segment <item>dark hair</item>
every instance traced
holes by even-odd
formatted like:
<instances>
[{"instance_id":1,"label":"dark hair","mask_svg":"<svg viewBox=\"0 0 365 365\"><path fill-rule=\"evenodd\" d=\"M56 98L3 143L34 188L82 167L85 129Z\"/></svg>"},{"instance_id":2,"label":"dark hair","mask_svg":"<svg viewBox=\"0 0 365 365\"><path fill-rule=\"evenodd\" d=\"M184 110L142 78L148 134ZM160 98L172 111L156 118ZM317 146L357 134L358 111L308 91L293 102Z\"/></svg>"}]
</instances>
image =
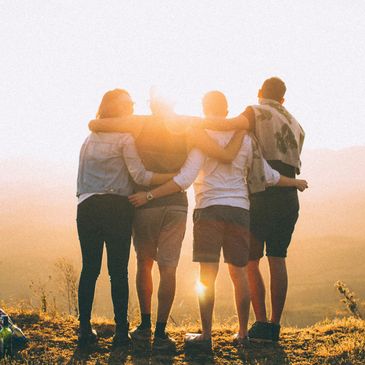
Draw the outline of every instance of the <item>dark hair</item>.
<instances>
[{"instance_id":1,"label":"dark hair","mask_svg":"<svg viewBox=\"0 0 365 365\"><path fill-rule=\"evenodd\" d=\"M116 89L108 91L104 94L104 95L100 104L96 117L99 118L107 117L110 111L115 103L119 97L124 95L130 98L130 94L124 89Z\"/></svg>"},{"instance_id":2,"label":"dark hair","mask_svg":"<svg viewBox=\"0 0 365 365\"><path fill-rule=\"evenodd\" d=\"M225 96L222 92L214 90L209 92L205 94L202 100L203 110L204 108L204 114L210 113L214 115L221 116L226 116L228 106L226 97Z\"/></svg>"},{"instance_id":3,"label":"dark hair","mask_svg":"<svg viewBox=\"0 0 365 365\"><path fill-rule=\"evenodd\" d=\"M285 83L279 78L277 77L273 77L264 81L264 82L261 88L262 96L263 98L267 99L271 99L277 101L281 101L281 100L284 96L286 91L286 87Z\"/></svg>"}]
</instances>

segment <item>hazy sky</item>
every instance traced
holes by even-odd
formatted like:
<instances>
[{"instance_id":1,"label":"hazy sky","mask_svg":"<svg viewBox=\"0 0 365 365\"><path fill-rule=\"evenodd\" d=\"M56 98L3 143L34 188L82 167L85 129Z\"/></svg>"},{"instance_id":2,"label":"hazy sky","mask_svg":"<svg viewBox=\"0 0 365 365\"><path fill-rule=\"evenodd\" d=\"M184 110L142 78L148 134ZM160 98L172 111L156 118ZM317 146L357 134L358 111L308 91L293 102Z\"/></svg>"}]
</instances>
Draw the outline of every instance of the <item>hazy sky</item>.
<instances>
[{"instance_id":1,"label":"hazy sky","mask_svg":"<svg viewBox=\"0 0 365 365\"><path fill-rule=\"evenodd\" d=\"M136 112L146 113L149 88L154 84L175 100L177 112L199 114L202 94L211 89L219 89L226 93L230 104L231 116L240 113L248 104L255 103L257 90L265 78L275 75L283 78L287 85L286 105L302 124L307 133L305 148L339 148L365 144L365 50L365 0L340 1L332 0L243 1L204 1L200 0L132 1L2 0L0 4L1 76L0 88L1 108L1 158L24 157L56 161L60 164L77 164L79 147L87 134L86 123L94 116L103 93L110 88L121 87L129 90L136 103Z\"/></svg>"}]
</instances>

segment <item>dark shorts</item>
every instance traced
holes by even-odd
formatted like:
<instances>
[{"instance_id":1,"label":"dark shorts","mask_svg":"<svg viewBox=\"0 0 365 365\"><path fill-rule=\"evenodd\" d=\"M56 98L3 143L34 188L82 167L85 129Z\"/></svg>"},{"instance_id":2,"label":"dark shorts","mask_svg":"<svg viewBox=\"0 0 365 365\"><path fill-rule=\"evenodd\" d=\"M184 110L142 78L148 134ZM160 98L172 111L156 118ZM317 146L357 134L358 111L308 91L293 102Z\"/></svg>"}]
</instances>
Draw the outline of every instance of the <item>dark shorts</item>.
<instances>
[{"instance_id":1,"label":"dark shorts","mask_svg":"<svg viewBox=\"0 0 365 365\"><path fill-rule=\"evenodd\" d=\"M284 191L280 193L253 195L251 196L250 219L251 242L250 243L250 260L257 260L264 256L264 247L266 243L266 256L286 258L287 254L287 250L290 243L296 222L298 218L299 206L298 196L296 191Z\"/></svg>"},{"instance_id":2,"label":"dark shorts","mask_svg":"<svg viewBox=\"0 0 365 365\"><path fill-rule=\"evenodd\" d=\"M248 210L236 207L220 205L214 205L206 208L199 209L195 209L193 216L194 227L193 230L194 237L193 252L193 261L197 262L214 263L219 262L221 248L223 248L224 261L235 266L244 267L248 261L250 236L249 233L249 223L250 219Z\"/></svg>"}]
</instances>

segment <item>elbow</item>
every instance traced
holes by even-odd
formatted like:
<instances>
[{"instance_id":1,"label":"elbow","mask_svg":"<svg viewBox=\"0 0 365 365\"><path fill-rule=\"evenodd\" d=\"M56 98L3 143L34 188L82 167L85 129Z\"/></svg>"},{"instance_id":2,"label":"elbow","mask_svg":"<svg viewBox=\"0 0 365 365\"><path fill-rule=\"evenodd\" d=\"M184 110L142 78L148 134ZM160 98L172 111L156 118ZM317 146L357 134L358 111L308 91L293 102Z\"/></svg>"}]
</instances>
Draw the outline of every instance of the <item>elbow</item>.
<instances>
[{"instance_id":1,"label":"elbow","mask_svg":"<svg viewBox=\"0 0 365 365\"><path fill-rule=\"evenodd\" d=\"M177 184L176 182L176 192L180 191L184 191L191 185L189 184L190 185L184 184Z\"/></svg>"},{"instance_id":2,"label":"elbow","mask_svg":"<svg viewBox=\"0 0 365 365\"><path fill-rule=\"evenodd\" d=\"M187 189L191 184L189 181L181 179L175 179L175 177L172 181L174 182L176 187L175 191L177 192L179 191L183 191Z\"/></svg>"},{"instance_id":3,"label":"elbow","mask_svg":"<svg viewBox=\"0 0 365 365\"><path fill-rule=\"evenodd\" d=\"M91 120L88 124L88 127L90 131L92 131L96 132L96 130L95 126L96 122L95 120Z\"/></svg>"}]
</instances>

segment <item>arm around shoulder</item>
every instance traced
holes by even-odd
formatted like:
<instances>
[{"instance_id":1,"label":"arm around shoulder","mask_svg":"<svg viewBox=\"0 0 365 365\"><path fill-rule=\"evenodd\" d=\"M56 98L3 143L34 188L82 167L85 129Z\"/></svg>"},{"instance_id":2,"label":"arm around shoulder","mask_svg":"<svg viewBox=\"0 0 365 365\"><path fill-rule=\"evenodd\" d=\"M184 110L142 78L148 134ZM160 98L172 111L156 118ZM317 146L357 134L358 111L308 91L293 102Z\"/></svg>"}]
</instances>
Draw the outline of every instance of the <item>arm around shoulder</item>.
<instances>
[{"instance_id":1,"label":"arm around shoulder","mask_svg":"<svg viewBox=\"0 0 365 365\"><path fill-rule=\"evenodd\" d=\"M151 117L147 116L127 116L129 117L115 118L109 118L95 119L90 121L88 125L89 129L93 132L104 132L108 133L113 132L128 133L132 133L136 137L138 136L146 120Z\"/></svg>"}]
</instances>

